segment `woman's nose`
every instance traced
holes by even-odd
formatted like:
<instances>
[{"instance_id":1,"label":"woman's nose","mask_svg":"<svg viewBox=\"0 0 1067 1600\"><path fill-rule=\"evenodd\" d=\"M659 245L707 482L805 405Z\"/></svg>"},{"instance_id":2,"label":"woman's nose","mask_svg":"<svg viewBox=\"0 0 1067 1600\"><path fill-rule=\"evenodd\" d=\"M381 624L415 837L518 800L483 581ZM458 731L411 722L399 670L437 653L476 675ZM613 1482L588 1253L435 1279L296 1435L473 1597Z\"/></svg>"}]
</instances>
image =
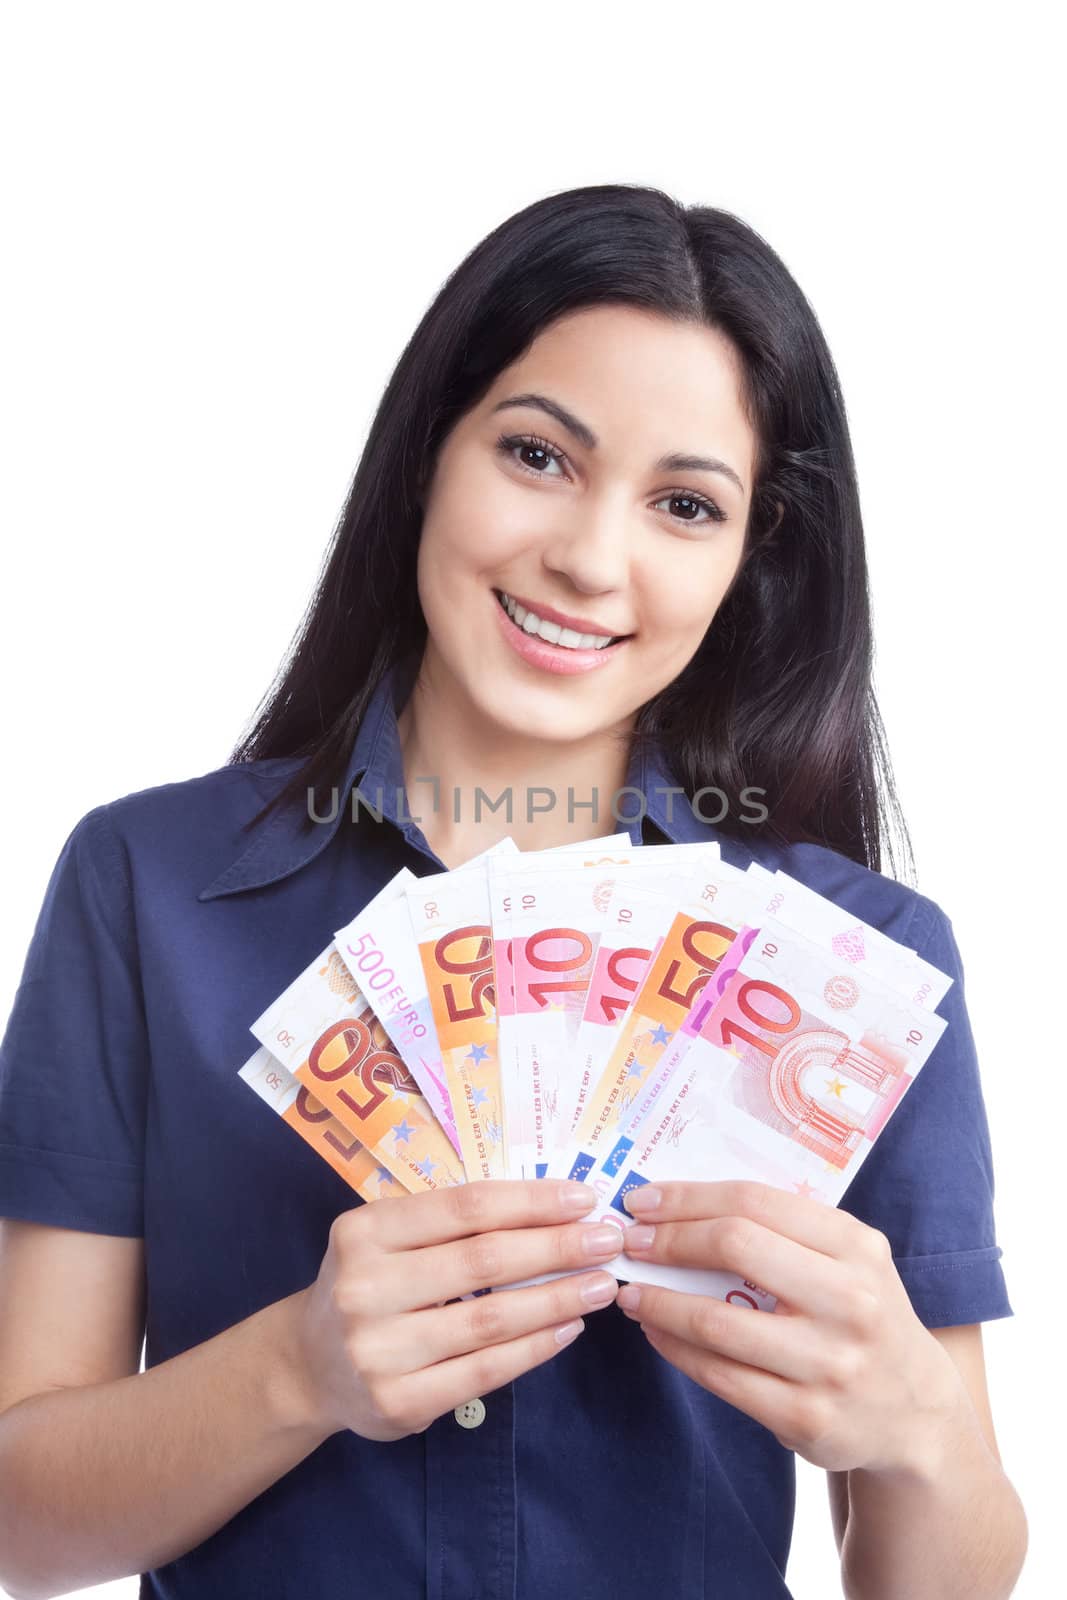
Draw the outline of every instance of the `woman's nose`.
<instances>
[{"instance_id":1,"label":"woman's nose","mask_svg":"<svg viewBox=\"0 0 1067 1600\"><path fill-rule=\"evenodd\" d=\"M563 525L555 527L544 541L542 559L546 570L568 580L576 589L588 594L602 594L626 588L631 556L631 541L625 518L617 504L613 507L606 502L597 508L590 500L584 507L571 513Z\"/></svg>"}]
</instances>

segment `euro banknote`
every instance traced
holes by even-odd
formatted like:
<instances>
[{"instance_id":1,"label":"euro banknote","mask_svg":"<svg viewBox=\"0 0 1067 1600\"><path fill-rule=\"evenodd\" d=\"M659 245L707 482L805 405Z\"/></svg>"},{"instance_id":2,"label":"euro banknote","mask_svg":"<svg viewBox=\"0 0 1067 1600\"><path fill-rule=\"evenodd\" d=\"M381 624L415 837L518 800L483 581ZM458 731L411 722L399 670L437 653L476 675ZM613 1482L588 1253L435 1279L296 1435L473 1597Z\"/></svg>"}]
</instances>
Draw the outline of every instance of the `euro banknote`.
<instances>
[{"instance_id":1,"label":"euro banknote","mask_svg":"<svg viewBox=\"0 0 1067 1600\"><path fill-rule=\"evenodd\" d=\"M632 1188L658 1179L690 1178L701 1171L716 1178L757 1180L832 1205L840 1200L946 1028L946 1021L867 971L844 972L834 954L770 917L764 918L722 991L695 1008L696 1028L674 1091L625 1152L620 1149L610 1205L622 1227L632 1224L623 1199ZM704 1293L773 1310L774 1298L742 1276L717 1271L705 1282ZM676 1268L636 1261L628 1275L635 1280L676 1287Z\"/></svg>"},{"instance_id":2,"label":"euro banknote","mask_svg":"<svg viewBox=\"0 0 1067 1600\"><path fill-rule=\"evenodd\" d=\"M251 1032L344 1124L396 1179L413 1192L447 1186L465 1181L463 1166L448 1137L332 941L251 1025Z\"/></svg>"},{"instance_id":3,"label":"euro banknote","mask_svg":"<svg viewBox=\"0 0 1067 1600\"><path fill-rule=\"evenodd\" d=\"M744 871L723 858L716 843L634 848L623 834L549 851L521 852L509 838L456 869L419 877L402 868L250 1026L260 1047L240 1075L366 1199L494 1177L578 1177L600 1197L591 1217L631 1225L622 1201L629 1189L659 1177L752 1177L835 1205L945 1028L935 1009L953 980L843 904L755 861ZM620 1255L607 1265L615 1275L773 1307L773 1299L746 1279L696 1268L661 1268Z\"/></svg>"},{"instance_id":4,"label":"euro banknote","mask_svg":"<svg viewBox=\"0 0 1067 1600\"><path fill-rule=\"evenodd\" d=\"M409 1192L333 1114L316 1099L268 1049L261 1045L239 1069L239 1075L261 1099L349 1184L366 1201L398 1196Z\"/></svg>"}]
</instances>

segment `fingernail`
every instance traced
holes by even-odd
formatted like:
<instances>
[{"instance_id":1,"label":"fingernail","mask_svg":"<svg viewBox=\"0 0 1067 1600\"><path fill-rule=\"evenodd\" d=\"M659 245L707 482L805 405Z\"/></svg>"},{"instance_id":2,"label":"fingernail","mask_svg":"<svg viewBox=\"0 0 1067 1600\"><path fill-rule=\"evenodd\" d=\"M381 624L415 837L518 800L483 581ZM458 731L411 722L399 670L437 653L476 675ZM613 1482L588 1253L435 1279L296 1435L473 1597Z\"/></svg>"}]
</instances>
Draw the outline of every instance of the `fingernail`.
<instances>
[{"instance_id":1,"label":"fingernail","mask_svg":"<svg viewBox=\"0 0 1067 1600\"><path fill-rule=\"evenodd\" d=\"M628 1191L625 1197L625 1202L631 1213L642 1212L656 1208L662 1201L662 1191L655 1186L643 1185Z\"/></svg>"},{"instance_id":2,"label":"fingernail","mask_svg":"<svg viewBox=\"0 0 1067 1600\"><path fill-rule=\"evenodd\" d=\"M572 1341L584 1329L584 1322L579 1319L557 1328L555 1336L557 1344L564 1345Z\"/></svg>"},{"instance_id":3,"label":"fingernail","mask_svg":"<svg viewBox=\"0 0 1067 1600\"><path fill-rule=\"evenodd\" d=\"M559 1203L563 1209L576 1211L587 1210L593 1205L597 1198L596 1192L589 1186L581 1183L573 1183L559 1190Z\"/></svg>"},{"instance_id":4,"label":"fingernail","mask_svg":"<svg viewBox=\"0 0 1067 1600\"><path fill-rule=\"evenodd\" d=\"M579 1293L583 1302L591 1307L599 1307L608 1304L614 1297L619 1284L615 1278L604 1275L599 1276L586 1282Z\"/></svg>"},{"instance_id":5,"label":"fingernail","mask_svg":"<svg viewBox=\"0 0 1067 1600\"><path fill-rule=\"evenodd\" d=\"M635 1310L639 1305L641 1297L641 1291L639 1285L632 1283L628 1283L618 1292L617 1302L623 1309L628 1311Z\"/></svg>"},{"instance_id":6,"label":"fingernail","mask_svg":"<svg viewBox=\"0 0 1067 1600\"><path fill-rule=\"evenodd\" d=\"M652 1225L639 1225L635 1224L626 1230L624 1237L624 1249L641 1251L648 1249L654 1241L656 1230Z\"/></svg>"},{"instance_id":7,"label":"fingernail","mask_svg":"<svg viewBox=\"0 0 1067 1600\"><path fill-rule=\"evenodd\" d=\"M621 1251L623 1244L622 1229L609 1225L602 1226L588 1226L583 1234L582 1245L584 1252L591 1255L615 1254Z\"/></svg>"}]
</instances>

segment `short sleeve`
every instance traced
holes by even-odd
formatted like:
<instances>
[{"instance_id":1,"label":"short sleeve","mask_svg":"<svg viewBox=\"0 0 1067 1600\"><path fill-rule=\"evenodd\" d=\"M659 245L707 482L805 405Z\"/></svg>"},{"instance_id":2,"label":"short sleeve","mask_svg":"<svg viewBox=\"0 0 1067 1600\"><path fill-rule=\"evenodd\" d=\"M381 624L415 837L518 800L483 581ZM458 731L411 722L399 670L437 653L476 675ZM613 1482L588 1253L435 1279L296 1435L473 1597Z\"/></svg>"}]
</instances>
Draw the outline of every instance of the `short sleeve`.
<instances>
[{"instance_id":1,"label":"short sleeve","mask_svg":"<svg viewBox=\"0 0 1067 1600\"><path fill-rule=\"evenodd\" d=\"M896 1267L919 1319L929 1328L989 1321L1012 1315L995 1232L993 1156L975 1045L966 1004L963 965L949 918L933 901L922 899L904 942L955 980L936 1010L949 1024L888 1121L839 1205L889 1238Z\"/></svg>"},{"instance_id":2,"label":"short sleeve","mask_svg":"<svg viewBox=\"0 0 1067 1600\"><path fill-rule=\"evenodd\" d=\"M67 838L49 879L0 1048L0 1216L134 1238L143 1235L143 1159L148 1049L127 859L104 805L84 815Z\"/></svg>"}]
</instances>

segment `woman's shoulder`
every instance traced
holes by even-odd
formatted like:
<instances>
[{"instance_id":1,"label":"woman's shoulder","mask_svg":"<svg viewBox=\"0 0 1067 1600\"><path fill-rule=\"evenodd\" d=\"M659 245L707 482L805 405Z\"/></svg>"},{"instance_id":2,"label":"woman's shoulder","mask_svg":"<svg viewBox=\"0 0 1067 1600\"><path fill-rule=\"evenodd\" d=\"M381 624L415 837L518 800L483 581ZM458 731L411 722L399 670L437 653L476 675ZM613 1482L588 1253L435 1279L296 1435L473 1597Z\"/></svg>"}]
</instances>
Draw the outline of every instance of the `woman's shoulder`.
<instances>
[{"instance_id":1,"label":"woman's shoulder","mask_svg":"<svg viewBox=\"0 0 1067 1600\"><path fill-rule=\"evenodd\" d=\"M174 812L182 812L191 808L210 812L221 805L249 803L254 811L302 764L300 757L281 757L221 765L201 773L148 786L104 800L95 809L105 809L116 824L151 821Z\"/></svg>"},{"instance_id":2,"label":"woman's shoulder","mask_svg":"<svg viewBox=\"0 0 1067 1600\"><path fill-rule=\"evenodd\" d=\"M69 835L66 848L87 853L99 874L117 868L131 879L157 880L161 874L173 883L176 875L199 888L232 859L248 849L255 832L248 826L302 763L299 757L283 757L223 765L189 777L163 782L101 800L79 818ZM259 826L268 830L272 824L269 816Z\"/></svg>"}]
</instances>

